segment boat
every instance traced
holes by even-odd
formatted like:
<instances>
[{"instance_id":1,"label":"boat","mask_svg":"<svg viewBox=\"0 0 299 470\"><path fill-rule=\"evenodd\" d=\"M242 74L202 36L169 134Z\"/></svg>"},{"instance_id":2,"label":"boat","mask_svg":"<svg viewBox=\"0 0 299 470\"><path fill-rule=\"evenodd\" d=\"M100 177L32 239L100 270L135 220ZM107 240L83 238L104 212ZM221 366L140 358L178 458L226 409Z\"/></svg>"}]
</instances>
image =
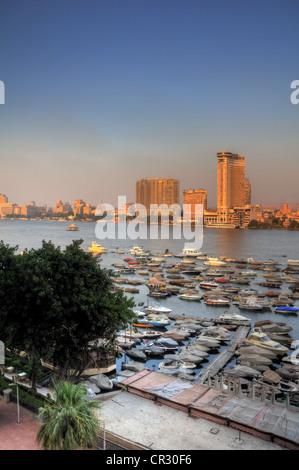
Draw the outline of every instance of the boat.
<instances>
[{"instance_id":1,"label":"boat","mask_svg":"<svg viewBox=\"0 0 299 470\"><path fill-rule=\"evenodd\" d=\"M145 252L144 252L142 247L135 245L134 244L133 248L130 249L130 252L132 255L143 256L145 255Z\"/></svg>"},{"instance_id":2,"label":"boat","mask_svg":"<svg viewBox=\"0 0 299 470\"><path fill-rule=\"evenodd\" d=\"M203 265L218 266L226 266L227 264L226 262L221 260L217 258L208 257L207 260L208 261L204 261Z\"/></svg>"},{"instance_id":3,"label":"boat","mask_svg":"<svg viewBox=\"0 0 299 470\"><path fill-rule=\"evenodd\" d=\"M283 355L287 353L289 349L285 346L284 346L277 342L270 339L265 332L261 331L263 330L259 328L254 328L252 333L249 337L249 338L244 339L244 343L247 344L254 344L262 348L264 348L273 352L274 352L279 355Z\"/></svg>"},{"instance_id":4,"label":"boat","mask_svg":"<svg viewBox=\"0 0 299 470\"><path fill-rule=\"evenodd\" d=\"M80 228L74 224L69 224L71 225L66 228L70 231L76 231Z\"/></svg>"},{"instance_id":5,"label":"boat","mask_svg":"<svg viewBox=\"0 0 299 470\"><path fill-rule=\"evenodd\" d=\"M166 314L171 312L172 310L166 307L160 306L162 305L159 305L155 306L150 306L146 307L146 310L147 312L162 313Z\"/></svg>"},{"instance_id":6,"label":"boat","mask_svg":"<svg viewBox=\"0 0 299 470\"><path fill-rule=\"evenodd\" d=\"M96 254L106 253L107 251L107 249L101 246L101 244L94 241L93 241L90 247L89 248L89 252Z\"/></svg>"},{"instance_id":7,"label":"boat","mask_svg":"<svg viewBox=\"0 0 299 470\"><path fill-rule=\"evenodd\" d=\"M212 289L217 288L219 287L217 283L213 282L205 281L203 281L199 283L199 287L205 289Z\"/></svg>"},{"instance_id":8,"label":"boat","mask_svg":"<svg viewBox=\"0 0 299 470\"><path fill-rule=\"evenodd\" d=\"M231 302L230 301L229 299L221 298L208 298L203 302L207 305L219 306L222 305L227 305Z\"/></svg>"},{"instance_id":9,"label":"boat","mask_svg":"<svg viewBox=\"0 0 299 470\"><path fill-rule=\"evenodd\" d=\"M150 326L161 327L167 326L170 324L170 320L166 318L153 317L149 317L146 322L146 323L152 325Z\"/></svg>"},{"instance_id":10,"label":"boat","mask_svg":"<svg viewBox=\"0 0 299 470\"><path fill-rule=\"evenodd\" d=\"M299 308L295 307L293 307L286 305L287 306L283 306L277 307L273 310L277 313L297 314L299 312Z\"/></svg>"},{"instance_id":11,"label":"boat","mask_svg":"<svg viewBox=\"0 0 299 470\"><path fill-rule=\"evenodd\" d=\"M202 253L196 249L192 248L184 248L182 252L182 255L188 257L186 256L193 257L201 256L204 254Z\"/></svg>"},{"instance_id":12,"label":"boat","mask_svg":"<svg viewBox=\"0 0 299 470\"><path fill-rule=\"evenodd\" d=\"M179 361L170 359L166 359L168 360L161 362L158 366L159 369L171 369L171 370L175 369L179 369L180 365Z\"/></svg>"},{"instance_id":13,"label":"boat","mask_svg":"<svg viewBox=\"0 0 299 470\"><path fill-rule=\"evenodd\" d=\"M299 266L299 260L297 260L289 259L287 262L288 266Z\"/></svg>"},{"instance_id":14,"label":"boat","mask_svg":"<svg viewBox=\"0 0 299 470\"><path fill-rule=\"evenodd\" d=\"M178 296L180 299L184 300L197 301L201 300L202 296L203 295L187 293L186 294L182 294Z\"/></svg>"},{"instance_id":15,"label":"boat","mask_svg":"<svg viewBox=\"0 0 299 470\"><path fill-rule=\"evenodd\" d=\"M264 306L263 306L258 303L253 301L248 301L250 302L239 303L238 306L241 310L247 310L254 311L258 310L259 311L264 309Z\"/></svg>"},{"instance_id":16,"label":"boat","mask_svg":"<svg viewBox=\"0 0 299 470\"><path fill-rule=\"evenodd\" d=\"M223 314L219 316L218 321L221 322L227 322L239 323L248 322L252 321L250 319L246 317L236 313L224 312Z\"/></svg>"}]
</instances>

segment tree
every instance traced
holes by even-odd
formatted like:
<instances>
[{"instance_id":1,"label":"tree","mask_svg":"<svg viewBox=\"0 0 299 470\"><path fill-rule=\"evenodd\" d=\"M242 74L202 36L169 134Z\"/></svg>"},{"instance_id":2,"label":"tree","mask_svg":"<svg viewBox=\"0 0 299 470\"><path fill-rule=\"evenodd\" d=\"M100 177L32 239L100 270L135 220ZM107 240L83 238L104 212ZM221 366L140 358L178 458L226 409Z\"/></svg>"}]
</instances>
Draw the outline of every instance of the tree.
<instances>
[{"instance_id":1,"label":"tree","mask_svg":"<svg viewBox=\"0 0 299 470\"><path fill-rule=\"evenodd\" d=\"M6 346L15 348L20 351L26 351L31 367L32 390L35 394L38 370L42 359L51 360L59 370L61 378L67 378L71 370L82 373L82 357L90 349L90 342L100 338L105 338L107 346L113 349L116 332L125 328L132 320L134 316L132 309L135 304L120 291L112 292L113 283L109 271L102 269L93 255L85 252L80 247L82 240L74 242L63 250L44 240L40 249L25 250L22 255L15 255L16 249L0 243L0 331Z\"/></svg>"},{"instance_id":2,"label":"tree","mask_svg":"<svg viewBox=\"0 0 299 470\"><path fill-rule=\"evenodd\" d=\"M83 385L75 385L67 381L54 384L55 396L55 400L49 400L48 404L39 412L39 418L44 421L37 434L37 439L42 445L45 450L75 450L94 446L96 442L100 425L99 418L95 415L95 410L100 408L100 402L86 399L87 391Z\"/></svg>"}]
</instances>

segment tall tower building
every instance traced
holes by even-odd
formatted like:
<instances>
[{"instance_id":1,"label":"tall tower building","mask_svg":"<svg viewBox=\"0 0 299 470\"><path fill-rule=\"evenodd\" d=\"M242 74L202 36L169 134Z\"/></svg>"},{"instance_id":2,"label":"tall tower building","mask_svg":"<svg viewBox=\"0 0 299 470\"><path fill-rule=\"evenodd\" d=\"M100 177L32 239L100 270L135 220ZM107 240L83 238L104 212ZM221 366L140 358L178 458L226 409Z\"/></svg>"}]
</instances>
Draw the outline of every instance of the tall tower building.
<instances>
[{"instance_id":1,"label":"tall tower building","mask_svg":"<svg viewBox=\"0 0 299 470\"><path fill-rule=\"evenodd\" d=\"M245 179L244 192L244 205L250 205L251 203L251 183L248 178Z\"/></svg>"},{"instance_id":2,"label":"tall tower building","mask_svg":"<svg viewBox=\"0 0 299 470\"><path fill-rule=\"evenodd\" d=\"M228 152L219 152L217 155L217 164L218 168L217 181L217 210L224 211L237 206L243 206L245 201L245 157Z\"/></svg>"},{"instance_id":3,"label":"tall tower building","mask_svg":"<svg viewBox=\"0 0 299 470\"><path fill-rule=\"evenodd\" d=\"M179 180L175 179L167 178L148 178L137 181L136 186L136 203L144 205L147 210L148 214L150 214L150 204L165 204L169 206L173 204L179 204Z\"/></svg>"}]
</instances>

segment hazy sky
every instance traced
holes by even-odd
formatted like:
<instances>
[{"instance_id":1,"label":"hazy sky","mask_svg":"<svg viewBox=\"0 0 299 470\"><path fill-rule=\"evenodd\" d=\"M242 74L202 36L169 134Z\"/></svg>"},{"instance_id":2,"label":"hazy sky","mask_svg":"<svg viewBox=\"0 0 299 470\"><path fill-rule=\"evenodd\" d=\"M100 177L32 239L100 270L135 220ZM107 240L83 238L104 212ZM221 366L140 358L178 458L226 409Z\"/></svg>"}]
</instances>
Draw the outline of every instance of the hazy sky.
<instances>
[{"instance_id":1,"label":"hazy sky","mask_svg":"<svg viewBox=\"0 0 299 470\"><path fill-rule=\"evenodd\" d=\"M203 188L208 191L208 207L216 206L217 152L225 150L246 156L246 175L252 181L252 203L299 202L299 106L291 103L291 82L299 79L299 4L297 0L121 0L0 0L0 79L5 83L5 104L0 106L0 193L5 193L11 202L26 204L33 200L38 204L54 205L58 199L71 202L78 197L93 204L102 202L117 204L117 195L126 195L128 203L135 201L135 182L142 177L171 177L180 179L180 189Z\"/></svg>"}]
</instances>

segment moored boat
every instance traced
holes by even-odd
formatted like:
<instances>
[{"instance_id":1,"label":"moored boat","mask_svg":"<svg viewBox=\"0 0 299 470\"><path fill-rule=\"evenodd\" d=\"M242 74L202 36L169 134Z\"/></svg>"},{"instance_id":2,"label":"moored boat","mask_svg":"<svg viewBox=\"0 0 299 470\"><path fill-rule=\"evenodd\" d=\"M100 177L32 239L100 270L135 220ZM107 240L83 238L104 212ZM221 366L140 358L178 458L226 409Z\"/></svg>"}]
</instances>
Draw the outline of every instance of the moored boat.
<instances>
[{"instance_id":1,"label":"moored boat","mask_svg":"<svg viewBox=\"0 0 299 470\"><path fill-rule=\"evenodd\" d=\"M89 252L96 254L106 253L107 251L107 249L101 246L101 244L94 241L93 241L90 247L89 248Z\"/></svg>"},{"instance_id":2,"label":"moored boat","mask_svg":"<svg viewBox=\"0 0 299 470\"><path fill-rule=\"evenodd\" d=\"M249 337L249 338L244 339L244 343L249 344L254 344L256 345L274 352L279 355L283 355L287 353L288 352L288 348L275 341L271 340L260 328L254 328L253 332Z\"/></svg>"}]
</instances>

